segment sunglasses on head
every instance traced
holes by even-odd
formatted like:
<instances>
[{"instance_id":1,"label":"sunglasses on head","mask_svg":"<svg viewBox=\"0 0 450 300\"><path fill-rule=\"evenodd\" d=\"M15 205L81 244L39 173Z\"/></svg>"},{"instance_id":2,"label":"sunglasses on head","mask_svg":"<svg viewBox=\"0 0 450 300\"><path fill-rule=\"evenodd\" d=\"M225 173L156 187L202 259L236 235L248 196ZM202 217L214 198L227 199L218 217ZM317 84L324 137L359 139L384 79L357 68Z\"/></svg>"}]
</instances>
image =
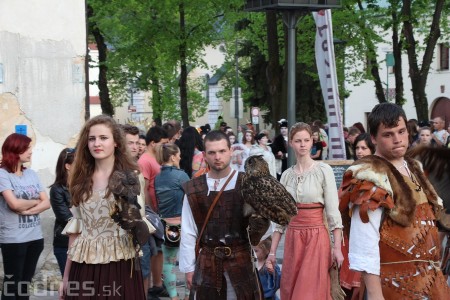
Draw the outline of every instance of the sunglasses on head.
<instances>
[{"instance_id":1,"label":"sunglasses on head","mask_svg":"<svg viewBox=\"0 0 450 300\"><path fill-rule=\"evenodd\" d=\"M64 161L66 161L68 156L68 154L72 154L74 153L76 149L74 148L67 148L65 152L65 156Z\"/></svg>"}]
</instances>

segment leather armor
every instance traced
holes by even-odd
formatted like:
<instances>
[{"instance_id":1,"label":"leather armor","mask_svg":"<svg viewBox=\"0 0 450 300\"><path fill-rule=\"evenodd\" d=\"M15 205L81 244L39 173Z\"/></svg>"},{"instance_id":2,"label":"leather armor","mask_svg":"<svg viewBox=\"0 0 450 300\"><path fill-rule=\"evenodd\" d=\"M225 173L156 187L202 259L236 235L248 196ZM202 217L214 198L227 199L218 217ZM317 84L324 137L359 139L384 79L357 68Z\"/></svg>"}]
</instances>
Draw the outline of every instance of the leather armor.
<instances>
[{"instance_id":1,"label":"leather armor","mask_svg":"<svg viewBox=\"0 0 450 300\"><path fill-rule=\"evenodd\" d=\"M436 214L441 208L437 203L437 196L432 186L426 179L417 163L411 159L407 159L410 172L411 180L406 180L392 164L377 156L368 156L358 161L346 172L339 192L340 200L340 208L347 235L350 222L348 207L349 201L360 206L360 216L363 223L369 222L367 211L376 209L380 207L384 207L383 219L380 226L380 274L384 299L435 299L440 300L449 299L450 291L440 268L440 245L436 223ZM390 184L383 186L382 182Z\"/></svg>"},{"instance_id":2,"label":"leather armor","mask_svg":"<svg viewBox=\"0 0 450 300\"><path fill-rule=\"evenodd\" d=\"M258 284L258 276L252 263L251 248L247 235L248 217L243 217L243 200L239 188L241 176L239 173L235 189L224 191L213 210L200 242L200 251L196 260L196 264L191 292L191 296L198 300L205 299L226 299L226 281L224 277L224 271L228 274L238 299L261 299L261 290ZM218 192L212 190L207 196L208 190L205 174L190 181L185 185L185 190L197 228L202 228L205 217L214 199Z\"/></svg>"}]
</instances>

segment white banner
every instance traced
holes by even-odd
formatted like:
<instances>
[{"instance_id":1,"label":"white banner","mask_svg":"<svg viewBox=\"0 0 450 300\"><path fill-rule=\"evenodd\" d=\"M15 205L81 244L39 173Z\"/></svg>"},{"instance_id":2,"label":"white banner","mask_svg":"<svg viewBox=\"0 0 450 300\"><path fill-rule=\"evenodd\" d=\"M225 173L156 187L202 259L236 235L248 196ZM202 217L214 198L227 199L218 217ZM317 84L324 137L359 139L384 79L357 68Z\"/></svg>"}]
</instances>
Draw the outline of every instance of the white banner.
<instances>
[{"instance_id":1,"label":"white banner","mask_svg":"<svg viewBox=\"0 0 450 300\"><path fill-rule=\"evenodd\" d=\"M317 67L328 119L328 127L329 145L328 156L330 160L342 160L346 159L345 147L340 108L340 102L336 71L333 40L331 9L318 11L313 13L316 25L316 33L315 52Z\"/></svg>"}]
</instances>

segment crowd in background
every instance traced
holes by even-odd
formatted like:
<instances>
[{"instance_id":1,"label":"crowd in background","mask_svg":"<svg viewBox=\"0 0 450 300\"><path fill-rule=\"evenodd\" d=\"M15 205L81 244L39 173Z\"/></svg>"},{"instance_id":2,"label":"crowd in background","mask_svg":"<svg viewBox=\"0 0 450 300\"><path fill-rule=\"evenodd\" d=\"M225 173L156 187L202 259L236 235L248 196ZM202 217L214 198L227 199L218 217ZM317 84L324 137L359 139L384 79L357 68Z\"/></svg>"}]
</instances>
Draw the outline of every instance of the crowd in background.
<instances>
[{"instance_id":1,"label":"crowd in background","mask_svg":"<svg viewBox=\"0 0 450 300\"><path fill-rule=\"evenodd\" d=\"M182 206L184 194L183 184L193 178L207 173L209 167L204 158L204 136L212 130L210 125L182 128L179 121L169 121L161 126L154 125L146 133L131 125L118 125L109 117L99 116L88 121L82 130L77 148L64 148L57 158L55 182L50 186L50 198L35 173L23 165L31 160L31 139L17 134L10 135L3 144L0 177L1 198L0 207L1 230L0 241L6 274L13 274L13 278L5 278L4 287L8 284L13 295L25 292L17 283L21 281L30 282L44 244L38 214L52 206L55 215L53 248L63 279L61 294L71 299L64 285L71 280L112 280L103 275L111 271L130 273L131 266L129 260L135 256L133 242L128 240L121 226L109 219L109 213L114 207L114 198L108 191L109 178L114 171L128 169L138 171L141 185L140 200L143 219L153 212L161 222L162 230L173 233L174 240L168 241L164 232L158 234L158 224L147 225L156 231L141 248L143 256L140 260L141 269L132 280L117 276L133 299L158 299L163 296L178 299L175 272L178 253ZM246 160L253 155L261 155L269 166L270 175L282 182L285 187L293 189L292 195L301 183L296 182L298 176L305 175L307 189L303 190L298 203L301 214L295 220L300 228L305 225L303 213L314 214L314 227L323 228L322 211L327 213L328 228L340 246L342 224L337 206L337 191L326 190L336 185L331 183L333 175L329 166L319 161L328 159L329 140L326 126L319 119L310 124L298 123L290 131L285 118L277 122L279 134L272 136L268 130L257 132L251 124L239 125L236 132L223 121L217 126L229 139L231 146L230 168L243 172ZM302 278L315 267L318 273L327 273L329 265L318 266L314 263L324 257L342 266L341 284L344 289L358 291L360 279L359 273L351 271L345 258L348 253L348 236L344 235L344 247L330 252L332 245L326 243L329 233L326 229L310 239L321 245L315 253L309 253L298 244L298 235L309 235L311 228L308 222L308 230L290 231L287 237L287 254L300 261L305 257L311 258L311 263L299 269L293 263L284 267L284 287L281 292L287 299L301 292L322 290L318 283L329 286L331 282L295 282L296 275ZM410 148L424 145L434 147L450 147L450 126L445 130L445 119L436 116L429 124L419 124L414 118L407 122ZM375 153L375 144L360 122L344 130L346 160L356 160ZM277 274L276 261L272 259L285 228L277 228L273 236L254 248L258 262L258 270L267 273L266 262L271 262L270 273ZM293 148L298 163L290 169L287 164L288 144L311 139L311 146L306 153L303 148ZM98 201L107 211L106 215L93 202ZM126 250L116 253L111 244ZM3 299L15 299L15 295L8 298L3 287ZM10 230L18 221L21 229ZM99 225L97 220L107 220L106 225ZM190 291L186 288L184 298L188 299ZM88 247L100 249L93 254ZM77 201L71 200L71 195L78 195ZM100 274L101 279L92 277L93 273Z\"/></svg>"}]
</instances>

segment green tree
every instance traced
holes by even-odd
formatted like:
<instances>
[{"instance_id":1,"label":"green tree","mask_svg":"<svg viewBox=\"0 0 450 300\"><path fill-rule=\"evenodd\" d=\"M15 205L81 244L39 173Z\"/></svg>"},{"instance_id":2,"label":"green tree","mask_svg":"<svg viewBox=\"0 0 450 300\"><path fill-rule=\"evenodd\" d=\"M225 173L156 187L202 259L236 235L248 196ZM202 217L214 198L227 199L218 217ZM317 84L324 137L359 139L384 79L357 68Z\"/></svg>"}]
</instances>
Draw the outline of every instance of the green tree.
<instances>
[{"instance_id":1,"label":"green tree","mask_svg":"<svg viewBox=\"0 0 450 300\"><path fill-rule=\"evenodd\" d=\"M111 102L108 85L107 84L107 72L108 68L106 64L107 58L107 47L103 36L95 21L93 20L94 12L92 7L89 5L87 6L88 26L88 30L93 36L97 45L99 56L99 62L98 66L94 66L99 68L98 86L99 88L99 96L102 113L111 116L114 114L114 108Z\"/></svg>"},{"instance_id":2,"label":"green tree","mask_svg":"<svg viewBox=\"0 0 450 300\"><path fill-rule=\"evenodd\" d=\"M221 36L221 28L226 21L227 12L234 10L242 4L242 0L222 1L198 0L194 1L176 0L159 1L127 0L106 1L102 0L88 0L89 4L94 8L95 15L91 19L96 22L110 49L107 60L109 85L116 105L120 104L124 99L125 91L133 85L144 91L152 91L152 97L151 104L155 120L160 123L163 118L172 118L181 119L184 126L188 126L191 120L206 110L206 100L200 92L205 89L203 85L194 80L190 80L188 76L189 71L204 64L202 51L208 45L213 45L218 43Z\"/></svg>"},{"instance_id":3,"label":"green tree","mask_svg":"<svg viewBox=\"0 0 450 300\"><path fill-rule=\"evenodd\" d=\"M346 1L345 11L355 12L357 23L360 28L365 45L371 74L370 79L374 81L377 98L381 102L388 101L383 90L383 85L379 73L379 62L384 61L377 56L376 51L377 43L381 41L376 35L389 41L387 34L391 33L392 50L395 60L394 72L396 85L395 102L400 105L405 104L404 91L404 85L402 69L402 55L407 54L409 75L412 87L413 99L417 115L420 120L428 120L428 102L426 94L426 85L437 42L441 36L442 31L449 33L449 29L447 16L450 6L445 4L445 0L388 0L388 7L380 5L379 1L374 0L360 1L362 0L352 1Z\"/></svg>"}]
</instances>

